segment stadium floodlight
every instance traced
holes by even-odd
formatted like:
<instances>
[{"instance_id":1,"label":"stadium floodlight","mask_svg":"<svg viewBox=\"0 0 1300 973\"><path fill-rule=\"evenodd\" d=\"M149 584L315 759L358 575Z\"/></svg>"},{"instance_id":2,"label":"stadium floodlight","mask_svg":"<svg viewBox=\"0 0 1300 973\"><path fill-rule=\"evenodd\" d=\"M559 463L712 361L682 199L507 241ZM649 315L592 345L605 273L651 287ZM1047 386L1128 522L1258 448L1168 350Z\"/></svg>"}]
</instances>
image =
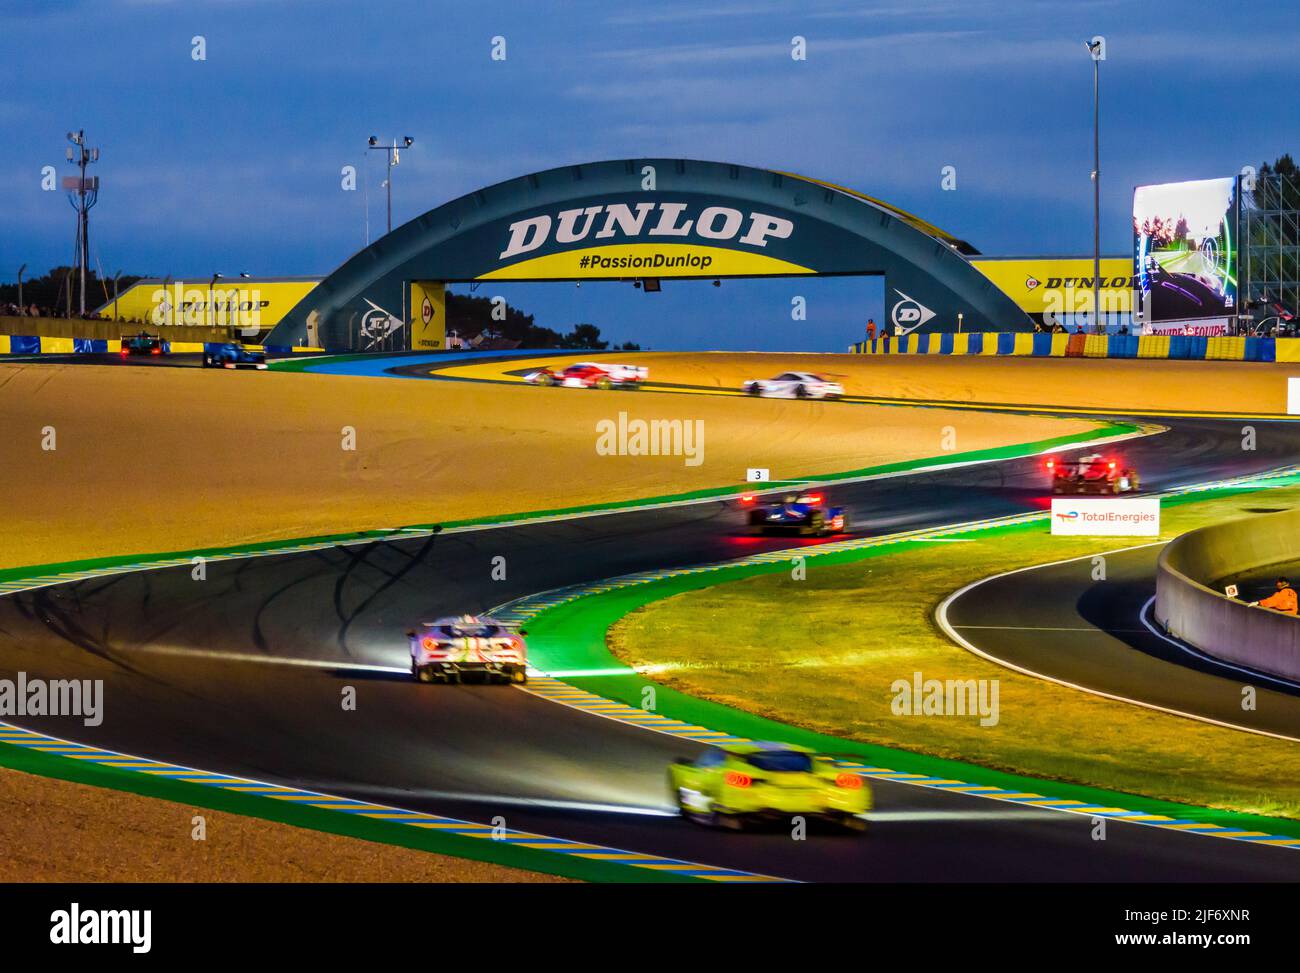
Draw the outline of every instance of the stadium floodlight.
<instances>
[{"instance_id":1,"label":"stadium floodlight","mask_svg":"<svg viewBox=\"0 0 1300 973\"><path fill-rule=\"evenodd\" d=\"M66 177L63 184L69 191L69 201L77 215L76 268L80 283L79 314L86 317L86 282L89 260L89 240L88 219L89 211L97 202L99 183L98 177L86 178L86 167L99 160L98 148L86 148L84 130L66 133L69 144L66 150L67 159L79 167L79 177ZM69 316L71 299L69 292Z\"/></svg>"},{"instance_id":2,"label":"stadium floodlight","mask_svg":"<svg viewBox=\"0 0 1300 973\"><path fill-rule=\"evenodd\" d=\"M209 283L208 300L208 314L211 328L216 326L215 318L214 289L215 283L224 277L221 273L214 272Z\"/></svg>"},{"instance_id":3,"label":"stadium floodlight","mask_svg":"<svg viewBox=\"0 0 1300 973\"><path fill-rule=\"evenodd\" d=\"M386 152L386 161L388 173L388 177L383 184L387 192L387 232L392 233L392 209L391 205L392 191L392 169L399 164L400 158L398 141L395 136L389 145L379 145L377 137L371 136L368 141L368 148L372 150L381 150ZM412 136L404 136L402 147L410 147L414 140ZM368 226L368 210L367 213L367 240L369 239Z\"/></svg>"}]
</instances>

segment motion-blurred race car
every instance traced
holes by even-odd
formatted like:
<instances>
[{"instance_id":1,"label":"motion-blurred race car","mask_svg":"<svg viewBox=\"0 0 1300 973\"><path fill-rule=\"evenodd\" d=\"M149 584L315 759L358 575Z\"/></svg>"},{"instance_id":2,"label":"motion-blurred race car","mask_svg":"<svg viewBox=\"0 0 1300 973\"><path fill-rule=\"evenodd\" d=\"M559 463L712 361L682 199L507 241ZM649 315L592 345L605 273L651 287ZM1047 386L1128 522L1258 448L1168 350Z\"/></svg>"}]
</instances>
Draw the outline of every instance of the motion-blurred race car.
<instances>
[{"instance_id":1,"label":"motion-blurred race car","mask_svg":"<svg viewBox=\"0 0 1300 973\"><path fill-rule=\"evenodd\" d=\"M170 343L164 340L159 336L142 331L134 335L122 335L120 345L120 353L122 357L137 356L156 356L170 354Z\"/></svg>"},{"instance_id":2,"label":"motion-blurred race car","mask_svg":"<svg viewBox=\"0 0 1300 973\"><path fill-rule=\"evenodd\" d=\"M267 369L264 352L248 349L242 342L232 341L233 342L210 343L205 346L203 365L208 367Z\"/></svg>"},{"instance_id":3,"label":"motion-blurred race car","mask_svg":"<svg viewBox=\"0 0 1300 973\"><path fill-rule=\"evenodd\" d=\"M524 376L525 381L537 385L603 389L620 388L629 389L638 387L648 376L648 367L603 363L583 362L571 365L559 371L546 368L531 372Z\"/></svg>"},{"instance_id":4,"label":"motion-blurred race car","mask_svg":"<svg viewBox=\"0 0 1300 973\"><path fill-rule=\"evenodd\" d=\"M742 391L751 395L766 397L782 397L827 399L840 398L844 395L842 386L814 373L788 372L771 379L746 381L742 386Z\"/></svg>"},{"instance_id":5,"label":"motion-blurred race car","mask_svg":"<svg viewBox=\"0 0 1300 973\"><path fill-rule=\"evenodd\" d=\"M502 681L522 684L527 682L527 652L522 630L512 630L497 620L483 616L465 615L421 623L418 628L407 632L410 649L412 674L419 682L461 682L466 674L487 681Z\"/></svg>"},{"instance_id":6,"label":"motion-blurred race car","mask_svg":"<svg viewBox=\"0 0 1300 973\"><path fill-rule=\"evenodd\" d=\"M811 536L826 536L847 531L850 522L844 507L827 505L823 494L812 492L786 494L780 500L760 500L751 494L741 497L741 504L748 507L748 525L758 533L779 532L791 532Z\"/></svg>"},{"instance_id":7,"label":"motion-blurred race car","mask_svg":"<svg viewBox=\"0 0 1300 973\"><path fill-rule=\"evenodd\" d=\"M866 815L872 808L872 791L860 775L840 769L831 758L802 747L778 743L749 742L712 747L695 760L678 759L668 771L670 794L683 816L702 823L739 829L752 820L788 818L797 815L830 821L858 833L866 829Z\"/></svg>"},{"instance_id":8,"label":"motion-blurred race car","mask_svg":"<svg viewBox=\"0 0 1300 973\"><path fill-rule=\"evenodd\" d=\"M1138 491L1140 487L1139 475L1135 469L1123 466L1119 460L1098 453L1065 460L1054 457L1047 458L1045 465L1052 478L1052 489L1054 494L1118 494Z\"/></svg>"}]
</instances>

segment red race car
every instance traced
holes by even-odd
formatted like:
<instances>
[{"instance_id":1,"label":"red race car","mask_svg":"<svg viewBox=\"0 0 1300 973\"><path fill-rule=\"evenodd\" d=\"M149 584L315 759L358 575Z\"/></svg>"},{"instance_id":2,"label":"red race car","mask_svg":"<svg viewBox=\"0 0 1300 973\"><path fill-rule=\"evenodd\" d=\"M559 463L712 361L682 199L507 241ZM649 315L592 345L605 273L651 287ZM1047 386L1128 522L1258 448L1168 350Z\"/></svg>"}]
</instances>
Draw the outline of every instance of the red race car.
<instances>
[{"instance_id":1,"label":"red race car","mask_svg":"<svg viewBox=\"0 0 1300 973\"><path fill-rule=\"evenodd\" d=\"M1096 453L1071 459L1047 458L1045 465L1052 478L1052 490L1054 494L1118 494L1138 491L1140 487L1139 475L1135 469L1123 465L1119 459Z\"/></svg>"},{"instance_id":2,"label":"red race car","mask_svg":"<svg viewBox=\"0 0 1300 973\"><path fill-rule=\"evenodd\" d=\"M648 369L640 366L604 363L580 362L569 366L558 372L546 367L523 376L526 382L539 385L605 389L618 388L637 388L648 377Z\"/></svg>"}]
</instances>

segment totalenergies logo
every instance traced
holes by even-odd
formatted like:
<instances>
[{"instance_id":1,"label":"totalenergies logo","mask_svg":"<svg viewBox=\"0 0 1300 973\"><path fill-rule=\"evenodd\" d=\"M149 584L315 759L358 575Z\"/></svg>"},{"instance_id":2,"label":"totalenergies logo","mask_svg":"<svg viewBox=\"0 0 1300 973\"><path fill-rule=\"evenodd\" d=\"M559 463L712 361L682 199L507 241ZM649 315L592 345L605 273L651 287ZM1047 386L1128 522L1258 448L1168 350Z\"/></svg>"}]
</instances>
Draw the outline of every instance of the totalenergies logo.
<instances>
[{"instance_id":1,"label":"totalenergies logo","mask_svg":"<svg viewBox=\"0 0 1300 973\"><path fill-rule=\"evenodd\" d=\"M1054 514L1057 519L1062 521L1069 522L1078 520L1080 516L1079 512L1073 510L1071 511L1058 511Z\"/></svg>"},{"instance_id":2,"label":"totalenergies logo","mask_svg":"<svg viewBox=\"0 0 1300 973\"><path fill-rule=\"evenodd\" d=\"M545 214L514 222L509 225L509 240L498 259L510 259L538 249L553 238L556 244L575 244L587 239L617 241L644 236L662 241L693 236L707 240L732 241L759 248L766 247L769 239L787 239L793 234L794 223L787 219L759 212L744 213L732 207L717 205L707 206L691 217L689 204L678 202L642 202L631 206L621 203L596 205L560 211L553 216Z\"/></svg>"}]
</instances>

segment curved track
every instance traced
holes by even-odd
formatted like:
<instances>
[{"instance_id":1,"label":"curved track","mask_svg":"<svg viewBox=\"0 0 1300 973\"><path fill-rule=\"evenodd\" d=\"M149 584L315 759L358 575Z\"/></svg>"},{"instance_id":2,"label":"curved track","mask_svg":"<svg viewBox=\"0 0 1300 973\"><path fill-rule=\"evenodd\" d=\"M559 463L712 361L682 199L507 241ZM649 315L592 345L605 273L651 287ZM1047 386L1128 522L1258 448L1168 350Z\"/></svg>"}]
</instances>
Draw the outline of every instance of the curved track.
<instances>
[{"instance_id":1,"label":"curved track","mask_svg":"<svg viewBox=\"0 0 1300 973\"><path fill-rule=\"evenodd\" d=\"M877 784L879 820L864 842L824 834L799 843L782 834L717 835L668 816L663 782L666 763L694 745L619 724L504 687L426 687L388 670L405 666L404 629L418 617L480 609L547 588L653 568L715 561L799 542L754 539L740 532L740 514L725 502L712 502L210 564L206 581L194 581L188 569L154 570L53 586L0 599L0 674L105 679L106 719L96 729L47 718L21 721L34 729L122 751L248 777L483 821L502 813L511 827L808 880L1290 880L1296 872L1294 852L1117 823L1103 847L1090 838L1090 819L891 783ZM1023 512L1047 504L1039 461L1030 459L835 486L859 530L880 533ZM1282 423L1262 427L1255 453L1240 451L1240 423L1176 419L1168 432L1123 446L1154 490L1282 466L1300 448L1300 427ZM338 700L342 685L359 687L358 710L342 711ZM507 557L508 581L491 581L491 558Z\"/></svg>"},{"instance_id":2,"label":"curved track","mask_svg":"<svg viewBox=\"0 0 1300 973\"><path fill-rule=\"evenodd\" d=\"M1263 674L1254 675L1190 652L1149 625L1148 605L1155 592L1156 560L1164 545L1155 543L1105 554L1106 580L1093 579L1092 555L995 576L965 588L946 604L946 621L961 639L992 660L1067 684L1228 725L1300 740L1300 690ZM1253 710L1241 709L1241 687L1246 681L1258 686L1258 706Z\"/></svg>"}]
</instances>

